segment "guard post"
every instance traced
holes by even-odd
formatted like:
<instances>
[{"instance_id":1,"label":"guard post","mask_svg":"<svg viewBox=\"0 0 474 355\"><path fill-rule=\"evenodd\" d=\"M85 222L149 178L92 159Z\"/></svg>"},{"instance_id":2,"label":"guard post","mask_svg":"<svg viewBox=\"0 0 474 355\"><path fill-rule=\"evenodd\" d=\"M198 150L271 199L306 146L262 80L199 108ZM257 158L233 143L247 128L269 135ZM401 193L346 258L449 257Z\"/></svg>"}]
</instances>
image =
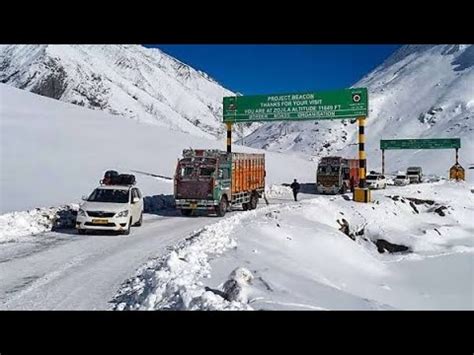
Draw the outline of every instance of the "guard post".
<instances>
[{"instance_id":1,"label":"guard post","mask_svg":"<svg viewBox=\"0 0 474 355\"><path fill-rule=\"evenodd\" d=\"M455 148L455 165L453 165L450 169L450 179L457 181L464 181L465 179L465 172L464 168L460 165L458 159L459 161L458 149L460 148Z\"/></svg>"},{"instance_id":2,"label":"guard post","mask_svg":"<svg viewBox=\"0 0 474 355\"><path fill-rule=\"evenodd\" d=\"M365 131L366 117L362 116L358 117L359 135L358 134L359 158L359 187L354 188L353 200L357 202L364 202L366 203L371 201L371 195L370 191L366 186L366 174L367 162L365 148Z\"/></svg>"}]
</instances>

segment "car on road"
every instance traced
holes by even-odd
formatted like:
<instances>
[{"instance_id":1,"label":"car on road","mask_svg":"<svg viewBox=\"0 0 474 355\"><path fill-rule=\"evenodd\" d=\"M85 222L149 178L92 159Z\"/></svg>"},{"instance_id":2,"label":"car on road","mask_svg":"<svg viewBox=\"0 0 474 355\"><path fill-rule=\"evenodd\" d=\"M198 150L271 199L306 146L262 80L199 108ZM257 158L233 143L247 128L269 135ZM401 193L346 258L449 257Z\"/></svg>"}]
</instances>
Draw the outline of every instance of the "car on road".
<instances>
[{"instance_id":1,"label":"car on road","mask_svg":"<svg viewBox=\"0 0 474 355\"><path fill-rule=\"evenodd\" d=\"M380 174L370 173L372 174L367 175L366 180L367 187L370 189L384 189L386 188L387 182L385 176Z\"/></svg>"},{"instance_id":2,"label":"car on road","mask_svg":"<svg viewBox=\"0 0 474 355\"><path fill-rule=\"evenodd\" d=\"M394 180L394 185L399 186L405 186L409 184L410 182L410 180L406 174L397 174Z\"/></svg>"},{"instance_id":3,"label":"car on road","mask_svg":"<svg viewBox=\"0 0 474 355\"><path fill-rule=\"evenodd\" d=\"M144 205L142 195L139 189L135 186L107 185L103 185L95 189L89 197L84 197L83 202L78 212L76 222L76 228L79 234L84 234L89 230L106 230L120 232L128 236L131 226L142 226L143 212Z\"/></svg>"}]
</instances>

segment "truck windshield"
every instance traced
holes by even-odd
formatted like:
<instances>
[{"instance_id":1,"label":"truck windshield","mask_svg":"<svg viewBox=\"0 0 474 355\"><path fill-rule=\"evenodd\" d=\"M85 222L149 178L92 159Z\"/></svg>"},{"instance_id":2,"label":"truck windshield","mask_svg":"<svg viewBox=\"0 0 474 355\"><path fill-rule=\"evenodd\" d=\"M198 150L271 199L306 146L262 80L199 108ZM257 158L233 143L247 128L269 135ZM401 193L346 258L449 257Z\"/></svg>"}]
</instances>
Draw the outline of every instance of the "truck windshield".
<instances>
[{"instance_id":1,"label":"truck windshield","mask_svg":"<svg viewBox=\"0 0 474 355\"><path fill-rule=\"evenodd\" d=\"M185 167L181 167L180 176L183 177L189 177L193 174L194 168L195 167L189 166L183 166Z\"/></svg>"},{"instance_id":2,"label":"truck windshield","mask_svg":"<svg viewBox=\"0 0 474 355\"><path fill-rule=\"evenodd\" d=\"M129 199L129 191L125 190L103 189L95 189L89 197L87 201L94 202L100 202L121 203L128 203Z\"/></svg>"},{"instance_id":3,"label":"truck windshield","mask_svg":"<svg viewBox=\"0 0 474 355\"><path fill-rule=\"evenodd\" d=\"M200 167L200 171L199 175L202 176L212 176L215 170L215 168L213 167Z\"/></svg>"},{"instance_id":4,"label":"truck windshield","mask_svg":"<svg viewBox=\"0 0 474 355\"><path fill-rule=\"evenodd\" d=\"M339 173L339 167L337 166L331 166L327 165L329 166L319 166L318 169L318 173L322 175L338 175Z\"/></svg>"}]
</instances>

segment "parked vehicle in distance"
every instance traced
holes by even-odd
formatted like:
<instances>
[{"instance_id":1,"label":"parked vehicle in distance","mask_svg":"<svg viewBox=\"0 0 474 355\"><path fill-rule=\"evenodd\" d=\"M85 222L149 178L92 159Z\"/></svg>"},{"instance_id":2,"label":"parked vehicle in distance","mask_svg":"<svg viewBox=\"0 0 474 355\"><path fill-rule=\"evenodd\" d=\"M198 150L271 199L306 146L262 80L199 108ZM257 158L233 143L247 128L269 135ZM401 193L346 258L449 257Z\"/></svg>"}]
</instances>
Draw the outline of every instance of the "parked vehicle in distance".
<instances>
[{"instance_id":1,"label":"parked vehicle in distance","mask_svg":"<svg viewBox=\"0 0 474 355\"><path fill-rule=\"evenodd\" d=\"M387 184L387 182L385 176L380 174L374 173L372 173L366 176L366 184L369 189L385 189Z\"/></svg>"},{"instance_id":2,"label":"parked vehicle in distance","mask_svg":"<svg viewBox=\"0 0 474 355\"><path fill-rule=\"evenodd\" d=\"M217 216L224 216L227 211L234 207L240 207L244 210L251 210L256 208L259 200L265 190L265 154L228 153L218 150L201 150L185 149L182 157L178 162L174 178L174 195L177 207L184 216L189 216L196 210L206 211Z\"/></svg>"},{"instance_id":3,"label":"parked vehicle in distance","mask_svg":"<svg viewBox=\"0 0 474 355\"><path fill-rule=\"evenodd\" d=\"M394 185L399 186L404 186L409 184L410 182L410 180L406 174L397 174L394 180Z\"/></svg>"},{"instance_id":4,"label":"parked vehicle in distance","mask_svg":"<svg viewBox=\"0 0 474 355\"><path fill-rule=\"evenodd\" d=\"M359 159L347 159L340 157L324 157L319 161L316 177L316 188L318 193L327 194L345 193L349 190L353 191L353 190L359 183Z\"/></svg>"},{"instance_id":5,"label":"parked vehicle in distance","mask_svg":"<svg viewBox=\"0 0 474 355\"><path fill-rule=\"evenodd\" d=\"M408 177L410 181L410 183L421 183L423 175L422 174L422 168L420 167L409 167L407 170L406 174Z\"/></svg>"},{"instance_id":6,"label":"parked vehicle in distance","mask_svg":"<svg viewBox=\"0 0 474 355\"><path fill-rule=\"evenodd\" d=\"M96 188L89 197L83 197L84 202L81 205L76 218L76 228L79 234L84 234L89 230L105 230L121 232L127 236L130 232L131 225L142 226L144 204L142 195L138 187L125 183L122 185L103 185ZM131 181L129 175L122 174L124 180Z\"/></svg>"}]
</instances>

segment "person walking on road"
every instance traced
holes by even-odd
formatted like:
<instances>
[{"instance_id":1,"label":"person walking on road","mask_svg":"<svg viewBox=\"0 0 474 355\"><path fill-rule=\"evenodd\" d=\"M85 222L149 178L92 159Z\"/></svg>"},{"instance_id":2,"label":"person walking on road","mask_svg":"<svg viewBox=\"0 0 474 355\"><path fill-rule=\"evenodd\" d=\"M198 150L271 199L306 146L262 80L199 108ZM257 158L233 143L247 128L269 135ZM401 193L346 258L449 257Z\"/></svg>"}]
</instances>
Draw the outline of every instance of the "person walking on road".
<instances>
[{"instance_id":1,"label":"person walking on road","mask_svg":"<svg viewBox=\"0 0 474 355\"><path fill-rule=\"evenodd\" d=\"M300 185L297 181L297 179L294 179L293 183L290 186L293 192L294 200L297 201L297 195L300 189Z\"/></svg>"}]
</instances>

